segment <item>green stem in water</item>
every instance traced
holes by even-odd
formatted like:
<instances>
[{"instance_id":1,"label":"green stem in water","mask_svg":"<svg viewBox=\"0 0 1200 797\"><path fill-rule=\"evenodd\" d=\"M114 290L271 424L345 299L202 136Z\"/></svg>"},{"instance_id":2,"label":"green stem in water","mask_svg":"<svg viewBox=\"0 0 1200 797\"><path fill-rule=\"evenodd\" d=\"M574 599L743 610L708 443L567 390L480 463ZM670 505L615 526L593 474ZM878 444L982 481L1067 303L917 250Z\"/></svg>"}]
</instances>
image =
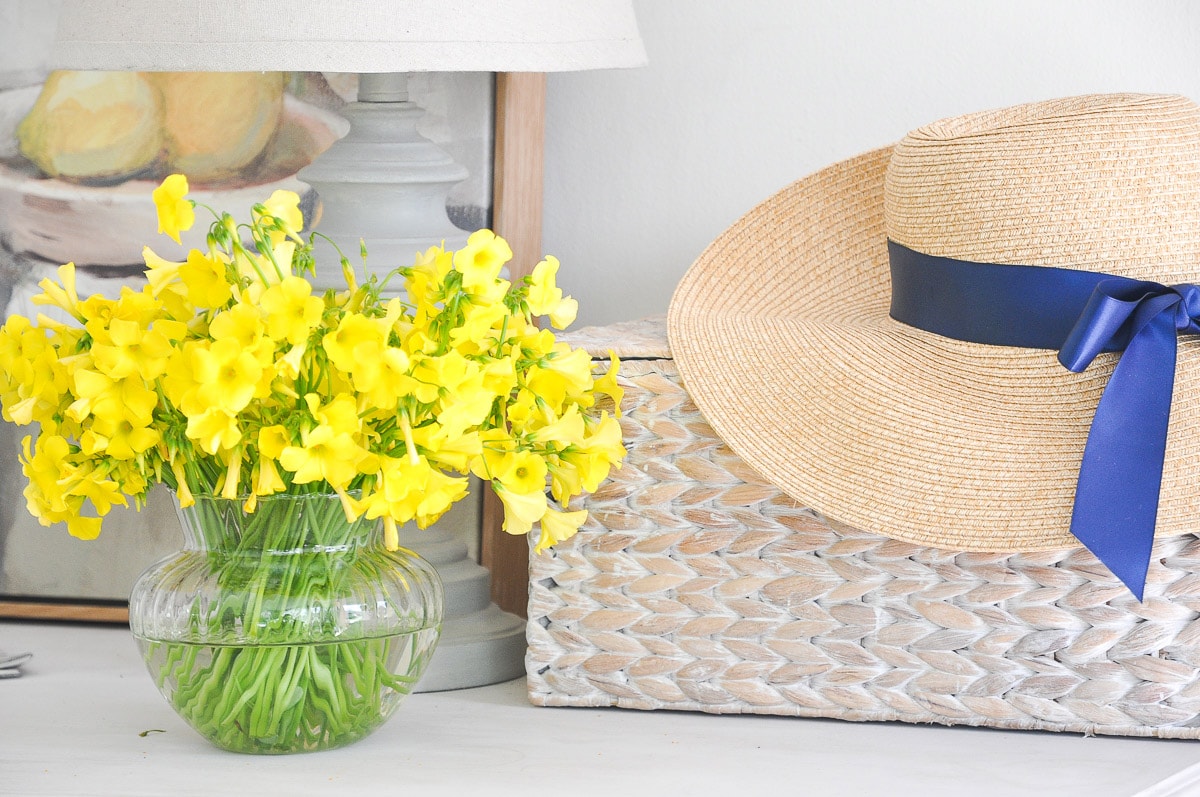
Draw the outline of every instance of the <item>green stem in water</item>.
<instances>
[{"instance_id":1,"label":"green stem in water","mask_svg":"<svg viewBox=\"0 0 1200 797\"><path fill-rule=\"evenodd\" d=\"M191 518L203 539L207 560L220 586L203 610L192 608L193 637L214 642L201 645L172 642L152 642L146 651L161 688L165 683L176 710L203 734L226 749L272 753L337 747L366 735L377 726L403 696L409 693L432 651L437 631L415 622L395 636L340 638L336 599L363 594L358 582L375 583L388 564L376 557L389 556L362 526L368 521L348 522L337 497L296 495L263 500L253 514L242 514L239 501L198 497Z\"/></svg>"}]
</instances>

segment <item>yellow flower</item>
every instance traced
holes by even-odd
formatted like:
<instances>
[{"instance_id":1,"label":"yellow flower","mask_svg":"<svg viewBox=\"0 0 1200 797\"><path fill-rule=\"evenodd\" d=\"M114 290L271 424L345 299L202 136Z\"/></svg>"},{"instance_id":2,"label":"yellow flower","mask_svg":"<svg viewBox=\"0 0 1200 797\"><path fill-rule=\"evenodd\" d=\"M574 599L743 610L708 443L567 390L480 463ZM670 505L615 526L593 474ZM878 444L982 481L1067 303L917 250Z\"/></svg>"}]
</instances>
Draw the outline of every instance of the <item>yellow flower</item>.
<instances>
[{"instance_id":1,"label":"yellow flower","mask_svg":"<svg viewBox=\"0 0 1200 797\"><path fill-rule=\"evenodd\" d=\"M59 351L72 352L81 333L76 329L62 331L50 339L42 329L35 327L23 316L13 315L0 331L0 376L0 399L3 403L3 418L23 426L38 421L42 423L49 422L58 411L61 398L68 390L71 378L68 368L59 357Z\"/></svg>"},{"instance_id":2,"label":"yellow flower","mask_svg":"<svg viewBox=\"0 0 1200 797\"><path fill-rule=\"evenodd\" d=\"M420 528L427 528L449 510L453 503L465 496L468 491L468 479L449 476L432 467L422 491L421 501L417 504L415 519Z\"/></svg>"},{"instance_id":3,"label":"yellow flower","mask_svg":"<svg viewBox=\"0 0 1200 797\"><path fill-rule=\"evenodd\" d=\"M493 478L499 480L508 489L518 493L544 492L547 467L545 459L530 451L517 451L505 455L493 465Z\"/></svg>"},{"instance_id":4,"label":"yellow flower","mask_svg":"<svg viewBox=\"0 0 1200 797\"><path fill-rule=\"evenodd\" d=\"M535 442L552 444L560 450L572 445L579 445L583 444L586 432L584 419L577 405L570 405L562 416L545 425L530 424L523 429L530 435L530 439Z\"/></svg>"},{"instance_id":5,"label":"yellow flower","mask_svg":"<svg viewBox=\"0 0 1200 797\"><path fill-rule=\"evenodd\" d=\"M560 265L558 260L552 256L548 256L536 265L529 279L529 290L527 301L532 315L549 316L552 325L558 329L564 329L574 321L578 311L578 303L570 297L564 298L562 290L556 286L556 275Z\"/></svg>"},{"instance_id":6,"label":"yellow flower","mask_svg":"<svg viewBox=\"0 0 1200 797\"><path fill-rule=\"evenodd\" d=\"M315 394L307 394L305 399L313 416L319 424L329 426L337 434L359 435L361 428L361 421L358 415L355 398L350 394L344 393L335 396L326 404L320 405L319 397Z\"/></svg>"},{"instance_id":7,"label":"yellow flower","mask_svg":"<svg viewBox=\"0 0 1200 797\"><path fill-rule=\"evenodd\" d=\"M470 462L470 471L483 480L491 480L495 474L504 470L506 459L516 448L516 443L504 428L492 428L479 433L480 449L479 455Z\"/></svg>"},{"instance_id":8,"label":"yellow flower","mask_svg":"<svg viewBox=\"0 0 1200 797\"><path fill-rule=\"evenodd\" d=\"M173 459L170 463L176 486L176 494L181 508L187 508L195 505L194 496L189 487L183 463L177 459Z\"/></svg>"},{"instance_id":9,"label":"yellow flower","mask_svg":"<svg viewBox=\"0 0 1200 797\"><path fill-rule=\"evenodd\" d=\"M70 446L61 435L42 433L34 445L32 436L25 436L22 441L23 455L20 459L23 473L29 480L24 492L29 512L44 525L56 522L58 516L69 511L60 481L63 475L62 471L70 454Z\"/></svg>"},{"instance_id":10,"label":"yellow flower","mask_svg":"<svg viewBox=\"0 0 1200 797\"><path fill-rule=\"evenodd\" d=\"M278 243L285 237L289 235L299 240L298 234L303 228L304 222L303 215L299 207L300 197L294 192L286 190L276 190L263 204L268 214L276 219L284 227L283 231L271 230L268 234L272 243Z\"/></svg>"},{"instance_id":11,"label":"yellow flower","mask_svg":"<svg viewBox=\"0 0 1200 797\"><path fill-rule=\"evenodd\" d=\"M147 266L145 273L148 285L143 289L161 305L164 315L177 320L190 319L194 314L194 306L187 300L187 289L180 278L179 270L185 263L165 260L157 255L148 247L143 247L143 259Z\"/></svg>"},{"instance_id":12,"label":"yellow flower","mask_svg":"<svg viewBox=\"0 0 1200 797\"><path fill-rule=\"evenodd\" d=\"M101 516L107 514L113 504L127 505L116 483L88 467L81 467L73 462L69 443L59 435L43 434L31 448L31 438L27 436L22 443L24 455L21 459L24 473L29 481L24 491L28 510L43 526L65 521L70 535L86 540L95 539L100 532L101 518L84 516L86 502L90 501L94 510Z\"/></svg>"},{"instance_id":13,"label":"yellow flower","mask_svg":"<svg viewBox=\"0 0 1200 797\"><path fill-rule=\"evenodd\" d=\"M610 349L610 366L602 377L594 381L593 392L610 396L614 403L614 414L616 418L621 418L621 405L624 394L624 390L617 381L617 376L620 362L617 356Z\"/></svg>"},{"instance_id":14,"label":"yellow flower","mask_svg":"<svg viewBox=\"0 0 1200 797\"><path fill-rule=\"evenodd\" d=\"M322 344L331 361L336 367L349 374L360 368L371 370L378 367L378 360L386 345L386 329L378 320L369 318L359 313L350 313L343 317L334 331L326 334L322 340Z\"/></svg>"},{"instance_id":15,"label":"yellow flower","mask_svg":"<svg viewBox=\"0 0 1200 797\"><path fill-rule=\"evenodd\" d=\"M214 341L232 340L244 351L253 355L265 364L269 362L273 346L264 337L265 327L260 308L246 301L239 301L213 318L208 331Z\"/></svg>"},{"instance_id":16,"label":"yellow flower","mask_svg":"<svg viewBox=\"0 0 1200 797\"><path fill-rule=\"evenodd\" d=\"M421 386L409 373L411 365L410 360L403 350L389 346L383 351L380 359L372 371L371 387L365 387L366 382L360 383L358 373L355 378L356 385L365 392L367 399L373 406L384 409L394 410L399 399L412 394Z\"/></svg>"},{"instance_id":17,"label":"yellow flower","mask_svg":"<svg viewBox=\"0 0 1200 797\"><path fill-rule=\"evenodd\" d=\"M593 384L590 355L583 349L570 350L564 344L560 344L550 355L541 359L538 364L530 368L527 384L528 388L539 396L557 412L568 396L584 394Z\"/></svg>"},{"instance_id":18,"label":"yellow flower","mask_svg":"<svg viewBox=\"0 0 1200 797\"><path fill-rule=\"evenodd\" d=\"M67 496L76 496L90 502L97 513L102 516L107 515L113 505L127 505L127 501L118 484L90 468L74 468L69 478L70 488ZM90 524L85 524L85 528L90 528ZM97 524L96 533L100 530Z\"/></svg>"},{"instance_id":19,"label":"yellow flower","mask_svg":"<svg viewBox=\"0 0 1200 797\"><path fill-rule=\"evenodd\" d=\"M76 284L75 265L71 262L60 266L57 270L58 282L46 277L37 283L44 293L32 297L32 303L40 305L46 305L59 307L75 318L82 320Z\"/></svg>"},{"instance_id":20,"label":"yellow flower","mask_svg":"<svg viewBox=\"0 0 1200 797\"><path fill-rule=\"evenodd\" d=\"M223 450L233 449L241 442L242 433L237 424L235 416L220 407L211 407L202 413L189 417L186 432L187 436L196 441L207 454L214 455Z\"/></svg>"},{"instance_id":21,"label":"yellow flower","mask_svg":"<svg viewBox=\"0 0 1200 797\"><path fill-rule=\"evenodd\" d=\"M156 208L160 233L165 233L178 243L182 243L179 233L190 229L194 223L195 217L193 202L184 198L190 189L186 177L181 174L171 174L152 193L152 198Z\"/></svg>"},{"instance_id":22,"label":"yellow flower","mask_svg":"<svg viewBox=\"0 0 1200 797\"><path fill-rule=\"evenodd\" d=\"M468 479L451 477L432 467L424 457L410 458L379 457L378 482L375 491L364 499L365 513L368 518L389 517L400 523L415 519L421 528L427 527L448 510L452 504L467 494Z\"/></svg>"},{"instance_id":23,"label":"yellow flower","mask_svg":"<svg viewBox=\"0 0 1200 797\"><path fill-rule=\"evenodd\" d=\"M359 472L359 463L371 455L359 446L350 434L336 431L332 426L321 424L302 434L302 444L298 446L289 445L280 453L279 462L282 467L294 474L293 481L301 484L324 480L334 489L344 489Z\"/></svg>"},{"instance_id":24,"label":"yellow flower","mask_svg":"<svg viewBox=\"0 0 1200 797\"><path fill-rule=\"evenodd\" d=\"M80 422L91 415L115 423L128 420L135 427L149 426L152 422L152 412L157 403L157 397L153 391L147 388L143 380L136 376L114 379L97 371L81 367L73 372L73 392L78 398L67 407L66 415L72 419Z\"/></svg>"},{"instance_id":25,"label":"yellow flower","mask_svg":"<svg viewBox=\"0 0 1200 797\"><path fill-rule=\"evenodd\" d=\"M379 457L380 468L375 489L363 499L366 506L365 516L370 519L389 517L403 523L415 518L425 484L432 469L424 458L394 457Z\"/></svg>"},{"instance_id":26,"label":"yellow flower","mask_svg":"<svg viewBox=\"0 0 1200 797\"><path fill-rule=\"evenodd\" d=\"M221 458L225 460L225 472L221 478L218 489L221 496L227 499L236 499L240 491L240 476L243 457L241 446L221 452Z\"/></svg>"},{"instance_id":27,"label":"yellow flower","mask_svg":"<svg viewBox=\"0 0 1200 797\"><path fill-rule=\"evenodd\" d=\"M136 427L126 419L115 421L104 418L97 418L90 428L82 435L81 442L86 453L103 452L109 456L121 460L128 460L146 452L159 443L161 436L159 431L149 426Z\"/></svg>"},{"instance_id":28,"label":"yellow flower","mask_svg":"<svg viewBox=\"0 0 1200 797\"><path fill-rule=\"evenodd\" d=\"M230 414L235 414L247 406L253 398L263 373L263 367L252 352L245 350L235 338L216 339L209 347L196 348L194 361L198 369L195 377L201 386L197 397L204 406L220 408Z\"/></svg>"},{"instance_id":29,"label":"yellow flower","mask_svg":"<svg viewBox=\"0 0 1200 797\"><path fill-rule=\"evenodd\" d=\"M578 469L568 462L561 460L548 465L551 479L551 493L555 500L564 506L568 504L571 498L583 492L582 481Z\"/></svg>"},{"instance_id":30,"label":"yellow flower","mask_svg":"<svg viewBox=\"0 0 1200 797\"><path fill-rule=\"evenodd\" d=\"M206 256L198 250L193 249L189 252L187 260L179 269L179 275L187 288L187 298L193 305L203 308L217 308L225 304L232 296L231 288L227 281L225 264Z\"/></svg>"},{"instance_id":31,"label":"yellow flower","mask_svg":"<svg viewBox=\"0 0 1200 797\"><path fill-rule=\"evenodd\" d=\"M552 331L547 329L539 329L532 326L528 331L517 336L513 343L519 348L522 358L536 362L552 354L558 344Z\"/></svg>"},{"instance_id":32,"label":"yellow flower","mask_svg":"<svg viewBox=\"0 0 1200 797\"><path fill-rule=\"evenodd\" d=\"M514 429L524 429L537 414L537 396L527 388L521 388L516 392L516 396L509 401L506 414L508 420L512 425Z\"/></svg>"},{"instance_id":33,"label":"yellow flower","mask_svg":"<svg viewBox=\"0 0 1200 797\"><path fill-rule=\"evenodd\" d=\"M99 537L102 525L101 518L86 517L72 512L65 520L68 532L72 536L82 540L93 540Z\"/></svg>"},{"instance_id":34,"label":"yellow flower","mask_svg":"<svg viewBox=\"0 0 1200 797\"><path fill-rule=\"evenodd\" d=\"M440 356L418 358L411 374L422 386L415 392L420 402L431 403L440 401L443 409L458 402L474 403L482 393L489 403L496 394L485 386L485 382L495 378L495 374L488 374L481 368L477 358L468 358L453 350Z\"/></svg>"},{"instance_id":35,"label":"yellow flower","mask_svg":"<svg viewBox=\"0 0 1200 797\"><path fill-rule=\"evenodd\" d=\"M320 322L324 305L321 299L311 295L312 287L308 280L291 275L264 290L260 302L267 319L267 334L275 341L285 340L294 345L304 342L310 333Z\"/></svg>"},{"instance_id":36,"label":"yellow flower","mask_svg":"<svg viewBox=\"0 0 1200 797\"><path fill-rule=\"evenodd\" d=\"M269 495L287 490L286 485L280 476L272 459L262 458L253 470L252 480L253 484L253 494L258 495Z\"/></svg>"},{"instance_id":37,"label":"yellow flower","mask_svg":"<svg viewBox=\"0 0 1200 797\"><path fill-rule=\"evenodd\" d=\"M437 412L437 420L449 437L455 437L462 434L470 428L483 423L491 411L495 400L495 395L483 387L484 374L476 369L469 377L456 383L452 389L447 389L442 404L442 409Z\"/></svg>"},{"instance_id":38,"label":"yellow flower","mask_svg":"<svg viewBox=\"0 0 1200 797\"><path fill-rule=\"evenodd\" d=\"M586 521L588 513L584 510L566 512L548 508L540 521L540 535L534 551L539 553L551 546L567 539L575 535L582 524Z\"/></svg>"},{"instance_id":39,"label":"yellow flower","mask_svg":"<svg viewBox=\"0 0 1200 797\"><path fill-rule=\"evenodd\" d=\"M461 325L452 330L450 336L451 345L461 353L468 356L478 354L491 348L509 316L507 308L501 303L482 305L467 305Z\"/></svg>"},{"instance_id":40,"label":"yellow flower","mask_svg":"<svg viewBox=\"0 0 1200 797\"><path fill-rule=\"evenodd\" d=\"M153 296L158 297L162 292L179 283L179 270L183 263L166 260L153 252L149 246L144 246L142 252L143 259L147 267L144 273L151 289Z\"/></svg>"},{"instance_id":41,"label":"yellow flower","mask_svg":"<svg viewBox=\"0 0 1200 797\"><path fill-rule=\"evenodd\" d=\"M271 460L278 459L283 450L291 443L287 430L281 425L273 425L259 429L258 440L259 452L265 457Z\"/></svg>"},{"instance_id":42,"label":"yellow flower","mask_svg":"<svg viewBox=\"0 0 1200 797\"><path fill-rule=\"evenodd\" d=\"M548 506L545 492L539 491L520 493L508 489L500 481L492 479L492 487L502 502L504 513L503 530L510 534L517 535L525 534L531 531L533 523L542 518Z\"/></svg>"},{"instance_id":43,"label":"yellow flower","mask_svg":"<svg viewBox=\"0 0 1200 797\"><path fill-rule=\"evenodd\" d=\"M578 301L568 296L564 298L550 311L548 316L552 326L558 329L565 329L576 320L578 309Z\"/></svg>"},{"instance_id":44,"label":"yellow flower","mask_svg":"<svg viewBox=\"0 0 1200 797\"><path fill-rule=\"evenodd\" d=\"M90 351L99 371L116 380L137 374L146 381L153 381L165 372L167 360L172 350L171 342L159 329L146 329L136 322L115 317L109 323L107 330L108 342L95 341Z\"/></svg>"},{"instance_id":45,"label":"yellow flower","mask_svg":"<svg viewBox=\"0 0 1200 797\"><path fill-rule=\"evenodd\" d=\"M496 397L508 398L517 386L517 381L515 357L509 356L488 363L483 370L483 388Z\"/></svg>"},{"instance_id":46,"label":"yellow flower","mask_svg":"<svg viewBox=\"0 0 1200 797\"><path fill-rule=\"evenodd\" d=\"M145 328L161 319L160 308L149 291L134 291L125 285L116 301L107 299L99 295L90 296L79 305L84 326L94 339L106 342L110 336L109 329L115 321L128 321Z\"/></svg>"},{"instance_id":47,"label":"yellow flower","mask_svg":"<svg viewBox=\"0 0 1200 797\"><path fill-rule=\"evenodd\" d=\"M471 461L482 454L480 433L472 432L451 437L447 436L444 429L435 422L411 430L414 443L432 463L450 468L460 473L469 472Z\"/></svg>"},{"instance_id":48,"label":"yellow flower","mask_svg":"<svg viewBox=\"0 0 1200 797\"><path fill-rule=\"evenodd\" d=\"M620 467L620 460L627 454L621 440L621 429L616 419L603 411L600 421L592 433L582 444L567 450L561 457L573 465L579 472L583 489L589 492L594 491L608 474L611 466Z\"/></svg>"},{"instance_id":49,"label":"yellow flower","mask_svg":"<svg viewBox=\"0 0 1200 797\"><path fill-rule=\"evenodd\" d=\"M415 264L405 272L405 285L411 301L419 307L423 306L430 307L439 301L445 278L453 266L454 253L445 251L441 246L435 246L418 255Z\"/></svg>"},{"instance_id":50,"label":"yellow flower","mask_svg":"<svg viewBox=\"0 0 1200 797\"><path fill-rule=\"evenodd\" d=\"M504 265L512 258L513 254L507 242L491 231L485 229L476 231L469 236L466 246L454 253L453 262L455 269L462 273L462 285L467 292L487 302L496 302L507 289L508 283L498 278Z\"/></svg>"}]
</instances>

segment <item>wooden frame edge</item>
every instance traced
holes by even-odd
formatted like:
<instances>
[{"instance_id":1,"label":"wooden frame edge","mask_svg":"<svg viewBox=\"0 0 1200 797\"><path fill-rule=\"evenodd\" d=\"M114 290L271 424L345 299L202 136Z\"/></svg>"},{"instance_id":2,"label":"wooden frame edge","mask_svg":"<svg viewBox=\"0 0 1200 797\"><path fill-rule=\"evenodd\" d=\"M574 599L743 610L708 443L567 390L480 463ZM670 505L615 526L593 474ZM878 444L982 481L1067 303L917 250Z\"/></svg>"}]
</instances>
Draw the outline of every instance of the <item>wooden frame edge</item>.
<instances>
[{"instance_id":1,"label":"wooden frame edge","mask_svg":"<svg viewBox=\"0 0 1200 797\"><path fill-rule=\"evenodd\" d=\"M78 602L67 600L9 598L5 600L0 600L0 619L72 621L116 623L128 624L128 606L118 604Z\"/></svg>"},{"instance_id":2,"label":"wooden frame edge","mask_svg":"<svg viewBox=\"0 0 1200 797\"><path fill-rule=\"evenodd\" d=\"M546 75L542 73L497 73L496 80L495 152L493 160L493 230L508 241L515 256L509 266L510 278L514 283L529 274L541 257L544 163L544 143ZM526 537L509 535L502 530L503 509L493 490L485 489L483 497L481 563L492 573L492 601L501 609L527 617L529 549Z\"/></svg>"}]
</instances>

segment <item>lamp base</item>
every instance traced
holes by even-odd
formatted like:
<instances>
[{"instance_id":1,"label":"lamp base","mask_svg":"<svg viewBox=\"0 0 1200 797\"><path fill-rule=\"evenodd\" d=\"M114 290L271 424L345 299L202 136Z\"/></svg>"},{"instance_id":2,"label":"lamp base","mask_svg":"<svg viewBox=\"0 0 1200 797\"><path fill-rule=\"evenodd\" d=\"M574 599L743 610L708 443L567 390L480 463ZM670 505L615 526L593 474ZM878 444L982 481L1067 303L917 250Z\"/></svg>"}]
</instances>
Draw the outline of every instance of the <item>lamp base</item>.
<instances>
[{"instance_id":1,"label":"lamp base","mask_svg":"<svg viewBox=\"0 0 1200 797\"><path fill-rule=\"evenodd\" d=\"M470 558L463 534L454 529L439 528L435 526L427 530L405 529L403 536L404 544L434 566L441 578L445 592L445 617L440 640L428 668L414 692L434 692L488 685L523 676L526 647L525 621L516 615L502 610L490 602L491 577L489 572Z\"/></svg>"},{"instance_id":2,"label":"lamp base","mask_svg":"<svg viewBox=\"0 0 1200 797\"><path fill-rule=\"evenodd\" d=\"M348 104L340 112L350 123L349 131L296 176L316 189L322 209L313 226L336 244L357 273L361 273L360 242L365 242L371 272L382 275L397 267L412 265L417 254L440 242L449 250L463 247L469 234L453 225L445 210L450 191L470 174L437 145L418 132L417 125L425 111L407 99L405 74L379 74L360 77L359 101ZM319 290L345 287L339 264L327 261L318 265L313 284ZM398 286L388 293L398 293Z\"/></svg>"},{"instance_id":3,"label":"lamp base","mask_svg":"<svg viewBox=\"0 0 1200 797\"><path fill-rule=\"evenodd\" d=\"M358 99L341 110L350 122L349 132L297 175L316 190L323 208L314 228L337 244L356 272L361 272L360 240L365 241L370 271L381 276L399 266L413 265L415 255L440 242L447 250L464 247L469 234L452 225L445 208L450 190L469 175L465 169L416 129L424 110L407 99L407 82L404 74L365 74L360 76ZM415 692L432 692L493 684L524 675L525 621L491 603L491 574L469 556L468 538L479 535L479 502L474 501L475 513L466 508L453 511L427 531L407 525L402 534L403 542L436 568L445 588L445 613L440 642ZM318 265L313 288L345 288L339 265ZM383 294L396 296L403 291L403 282L395 279ZM474 496L482 489L477 482Z\"/></svg>"}]
</instances>

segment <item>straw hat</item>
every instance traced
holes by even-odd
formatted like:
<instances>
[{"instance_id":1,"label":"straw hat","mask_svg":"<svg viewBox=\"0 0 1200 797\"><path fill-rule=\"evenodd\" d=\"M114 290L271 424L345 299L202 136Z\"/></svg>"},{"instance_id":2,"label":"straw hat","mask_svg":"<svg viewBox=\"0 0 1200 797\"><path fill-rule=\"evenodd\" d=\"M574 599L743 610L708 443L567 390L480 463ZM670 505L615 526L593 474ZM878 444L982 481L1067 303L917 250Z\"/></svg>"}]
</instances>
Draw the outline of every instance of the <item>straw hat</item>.
<instances>
[{"instance_id":1,"label":"straw hat","mask_svg":"<svg viewBox=\"0 0 1200 797\"><path fill-rule=\"evenodd\" d=\"M1055 350L969 342L911 326L890 317L889 239L923 255L990 264L1012 264L1103 273L1170 284L1200 282L1200 107L1183 97L1126 94L1068 98L942 120L914 131L897 144L841 162L796 182L751 211L711 244L687 272L672 299L668 320L671 348L687 389L710 424L739 456L797 500L841 522L914 543L966 551L1045 550L1079 545L1069 530L1077 480L1092 417L1120 355L1103 353L1081 374L1064 369ZM1200 531L1200 341L1180 336L1157 518L1158 535Z\"/></svg>"}]
</instances>

